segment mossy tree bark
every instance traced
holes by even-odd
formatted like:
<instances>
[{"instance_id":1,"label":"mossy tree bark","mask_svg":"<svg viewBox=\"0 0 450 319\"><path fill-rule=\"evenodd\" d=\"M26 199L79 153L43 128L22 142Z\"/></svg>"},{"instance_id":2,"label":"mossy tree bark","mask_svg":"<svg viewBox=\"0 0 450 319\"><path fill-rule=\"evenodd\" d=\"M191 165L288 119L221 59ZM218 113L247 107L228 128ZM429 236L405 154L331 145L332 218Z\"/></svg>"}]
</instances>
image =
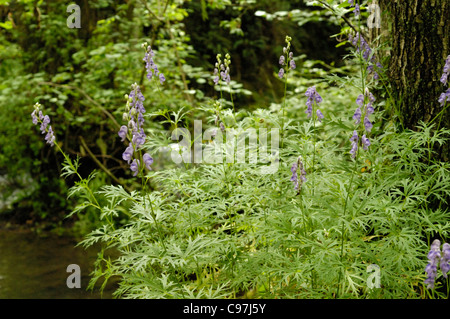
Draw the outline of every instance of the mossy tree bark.
<instances>
[{"instance_id":1,"label":"mossy tree bark","mask_svg":"<svg viewBox=\"0 0 450 319\"><path fill-rule=\"evenodd\" d=\"M445 59L450 53L450 0L379 0L380 7L383 13L382 17L383 25L388 28L389 32L384 32L385 36L391 45L388 76L404 128L415 130L419 121L439 123L440 127L450 127L450 114L449 109L442 112L443 108L438 101L439 96L447 88L439 81L442 74ZM438 150L440 159L448 160L449 154L448 145Z\"/></svg>"}]
</instances>

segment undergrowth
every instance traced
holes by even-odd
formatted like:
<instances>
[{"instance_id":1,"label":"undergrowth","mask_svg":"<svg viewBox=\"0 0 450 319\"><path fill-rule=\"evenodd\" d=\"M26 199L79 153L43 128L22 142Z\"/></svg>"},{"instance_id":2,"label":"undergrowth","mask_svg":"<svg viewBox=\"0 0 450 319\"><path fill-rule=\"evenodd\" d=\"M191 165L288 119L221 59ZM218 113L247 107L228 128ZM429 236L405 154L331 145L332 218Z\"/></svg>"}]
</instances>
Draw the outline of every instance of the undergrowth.
<instances>
[{"instance_id":1,"label":"undergrowth","mask_svg":"<svg viewBox=\"0 0 450 319\"><path fill-rule=\"evenodd\" d=\"M352 34L350 41L355 48L347 58L358 71L351 77L330 75L324 77L305 90L297 85L302 80L297 72L288 37L279 62L281 70L278 74L286 89L281 103L249 111L235 109L229 83L230 56L219 56L213 80L220 96L204 103L198 113L206 117L210 135L191 140L186 138L195 119L189 111L145 113L138 85L134 85L127 99L123 127L119 135L128 145L123 157L128 163L139 186L131 189L120 185L105 185L97 192L91 191L90 184L95 177L95 172L85 179L78 174L78 162L65 155L45 124L43 131L65 157L64 176L78 175L78 180L69 192L69 196L78 198L79 204L71 214L81 214L88 208L97 210L103 224L88 235L80 244L86 248L100 241L103 247L96 262L90 288L101 282L103 287L111 277L120 279L115 297L133 298L448 298L448 280L438 273L434 289L428 289L424 283L428 249L435 238L447 242L450 230L448 200L450 193L450 164L433 159L433 145L448 143L450 129L438 127L436 122L418 124L417 130L401 130L387 106L394 101L376 99L370 91L384 87L385 79L376 52L358 35ZM218 161L193 163L189 151L199 142L202 150L218 150ZM256 131L259 148L255 150L250 140L245 146L242 161L225 161L236 156L236 140L248 138ZM144 121L163 117L171 132L145 128ZM164 80L149 77L157 95L164 91ZM263 141L276 142L280 141L265 157L261 157ZM180 136L181 131L187 144L170 144L173 134ZM118 251L118 258L106 257L107 250ZM353 98L348 101L334 99L342 93ZM147 66L147 72L155 72L153 59ZM229 132L234 133L221 144L219 139ZM156 54L146 46L146 59ZM260 161L251 161L252 154L259 154ZM37 104L35 116L43 109ZM37 121L43 123L43 115Z\"/></svg>"}]
</instances>

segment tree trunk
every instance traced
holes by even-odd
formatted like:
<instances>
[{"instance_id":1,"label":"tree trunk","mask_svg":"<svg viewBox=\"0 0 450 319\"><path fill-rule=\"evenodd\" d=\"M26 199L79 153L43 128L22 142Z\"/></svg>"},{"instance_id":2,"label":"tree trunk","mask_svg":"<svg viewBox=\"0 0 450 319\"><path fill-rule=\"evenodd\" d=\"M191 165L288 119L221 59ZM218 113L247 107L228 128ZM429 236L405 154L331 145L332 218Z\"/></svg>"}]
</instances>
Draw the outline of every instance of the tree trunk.
<instances>
[{"instance_id":1,"label":"tree trunk","mask_svg":"<svg viewBox=\"0 0 450 319\"><path fill-rule=\"evenodd\" d=\"M450 128L450 113L448 109L442 112L443 108L438 101L440 95L447 88L439 81L443 72L444 60L450 53L449 45L450 33L450 0L379 0L381 9L383 24L389 24L388 40L391 45L390 60L388 68L388 77L393 91L393 95L397 100L397 107L400 112L400 118L404 127L415 130L417 125L421 120L428 123L432 121L436 124L440 123L440 127ZM439 149L441 159L448 160L449 154L448 144L444 149Z\"/></svg>"}]
</instances>

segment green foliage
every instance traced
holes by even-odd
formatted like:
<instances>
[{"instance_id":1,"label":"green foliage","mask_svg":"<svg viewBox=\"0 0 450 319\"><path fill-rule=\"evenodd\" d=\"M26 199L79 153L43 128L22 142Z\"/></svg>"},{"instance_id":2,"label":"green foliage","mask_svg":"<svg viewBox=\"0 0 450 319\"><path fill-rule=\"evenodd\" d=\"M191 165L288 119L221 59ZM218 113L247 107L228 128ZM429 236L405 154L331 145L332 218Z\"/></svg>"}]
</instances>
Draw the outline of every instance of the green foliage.
<instances>
[{"instance_id":1,"label":"green foliage","mask_svg":"<svg viewBox=\"0 0 450 319\"><path fill-rule=\"evenodd\" d=\"M377 101L374 127L370 136L371 145L368 151L359 151L355 159L351 159L349 139L353 130L362 130L352 119L355 98L370 86L382 91L383 87L367 75L361 54L352 53L339 67L305 54L295 36L292 42L297 68L281 81L276 75L284 38L275 40L248 36L265 28L261 20L253 30L245 27L246 12L276 20L291 19L298 24L321 23L330 15L333 25L340 20L325 10L295 11L286 0L276 6L270 1L242 1L236 7L229 1L174 2L138 1L113 5L113 1L93 1L91 7L97 10L113 7L114 14L99 16L86 39L77 38L74 31L62 27L64 19L48 10L41 19L20 27L36 30L45 50L22 46L1 55L7 62L0 71L8 79L1 84L2 151L0 162L10 172L31 171L61 209L69 202L72 212L67 217L79 216L80 228L90 233L79 244L87 247L98 243L102 245L89 288L103 280L101 290L111 279L118 278L120 284L114 296L126 298L413 298L448 297L448 283L439 274L437 288L430 294L423 284L428 247L433 238L449 239L450 165L433 159L433 145L448 143L450 129L422 123L413 131L400 131L386 106L393 101ZM220 123L243 138L250 130L281 129L281 147L263 162L250 163L250 144L245 145L245 163L175 163L170 157L171 133L180 128L192 133L195 119L220 132ZM144 147L154 158L153 170L130 179L129 165L120 157L125 147L116 134L123 121L125 98L134 82L139 83L145 96L147 140ZM271 82L272 88L259 94L272 96L268 103L244 104L254 92L237 80L214 85L212 72L216 52L225 55L230 50L233 79L244 66L261 78L257 84ZM50 152L39 134L31 134L31 106L36 99L46 106L59 141ZM151 43L160 69L168 79L162 89L148 84L142 62L142 42ZM325 117L321 122L306 117L304 91L313 84L324 99L320 107ZM211 27L206 34L186 33L187 18L197 13L206 21L224 29L228 37ZM297 192L291 181L291 167L301 154L306 168L307 180ZM256 72L263 61L256 58L266 46L274 58L265 74ZM370 288L368 268L372 264L380 268L381 287ZM65 188L54 175L66 178L68 202L58 202ZM14 27L8 37L1 36L2 44L10 46L17 33ZM193 43L205 43L197 39L218 35L202 49L193 47ZM200 140L203 150L215 146L219 140ZM48 168L59 162L62 154L62 168L47 176ZM278 168L270 174L262 174L262 169L271 164ZM83 158L90 156L96 165L81 165ZM236 55L254 59L247 65ZM230 155L230 149L223 146L221 156ZM32 11L31 2L23 2L28 13ZM59 12L63 9L51 2L50 7ZM118 252L118 257L108 256L109 251ZM20 63L14 61L14 56L22 56ZM57 51L52 60L45 58ZM225 11L227 18L217 18ZM335 6L343 14L344 8Z\"/></svg>"},{"instance_id":2,"label":"green foliage","mask_svg":"<svg viewBox=\"0 0 450 319\"><path fill-rule=\"evenodd\" d=\"M287 113L292 120L287 123L287 134L279 153L277 171L272 174L261 174L261 164L242 163L190 164L175 166L169 162L161 169L142 176L141 188L130 193L119 186L104 186L98 194L107 198L107 204L98 208L105 223L90 234L80 244L86 246L102 241L105 249L115 248L121 256L113 260L100 255L91 285L100 279L121 278L115 297L137 298L427 298L427 291L423 284L427 251L432 238L449 239L449 164L432 161L433 144L447 143L450 132L446 127L435 131L432 125L421 124L416 131L398 131L392 121L384 117L380 108L376 119L384 125L375 125L369 152L359 152L355 160L350 159L348 138L354 125L345 106L349 102L335 97L345 89L349 96L356 96L361 76L353 78L342 78L342 87L320 84L323 94L325 118L322 123L317 123L298 112L299 101L292 95L287 100ZM280 128L283 120L280 106L236 113L222 106L227 104L220 99L202 110L223 119L229 114L232 120L226 124L242 134L249 129ZM300 154L304 158L308 179L299 192L293 190L290 168ZM381 287L369 288L369 265L377 265L380 269ZM188 114L181 110L169 118L164 111L150 116L166 116L171 128L176 128ZM113 221L120 211L129 213L126 225L117 228ZM151 135L162 140L152 142L152 146L164 144L171 135ZM75 194L82 189L73 188L69 194ZM438 289L446 284L438 278ZM230 150L223 147L224 159ZM94 199L88 199L87 205L92 205ZM446 296L437 290L435 296ZM294 72L292 82L298 81ZM154 190L148 191L149 182Z\"/></svg>"}]
</instances>

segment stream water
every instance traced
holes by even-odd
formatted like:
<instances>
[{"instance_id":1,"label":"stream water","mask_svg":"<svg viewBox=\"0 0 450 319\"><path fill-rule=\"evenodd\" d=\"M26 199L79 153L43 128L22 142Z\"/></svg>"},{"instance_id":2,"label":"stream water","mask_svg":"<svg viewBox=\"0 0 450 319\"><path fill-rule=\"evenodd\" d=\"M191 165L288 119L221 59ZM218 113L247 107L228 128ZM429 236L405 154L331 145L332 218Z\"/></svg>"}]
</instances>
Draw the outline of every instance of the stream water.
<instances>
[{"instance_id":1,"label":"stream water","mask_svg":"<svg viewBox=\"0 0 450 319\"><path fill-rule=\"evenodd\" d=\"M97 254L97 250L93 248L87 250L81 247L75 247L77 242L74 238L51 235L43 237L27 230L9 230L0 228L0 299L86 299L99 298L108 299L112 298L112 288L107 286L102 296L97 290L91 291L86 290ZM67 279L72 273L67 271L67 265L76 264L80 267L81 275L81 288L67 288Z\"/></svg>"}]
</instances>

